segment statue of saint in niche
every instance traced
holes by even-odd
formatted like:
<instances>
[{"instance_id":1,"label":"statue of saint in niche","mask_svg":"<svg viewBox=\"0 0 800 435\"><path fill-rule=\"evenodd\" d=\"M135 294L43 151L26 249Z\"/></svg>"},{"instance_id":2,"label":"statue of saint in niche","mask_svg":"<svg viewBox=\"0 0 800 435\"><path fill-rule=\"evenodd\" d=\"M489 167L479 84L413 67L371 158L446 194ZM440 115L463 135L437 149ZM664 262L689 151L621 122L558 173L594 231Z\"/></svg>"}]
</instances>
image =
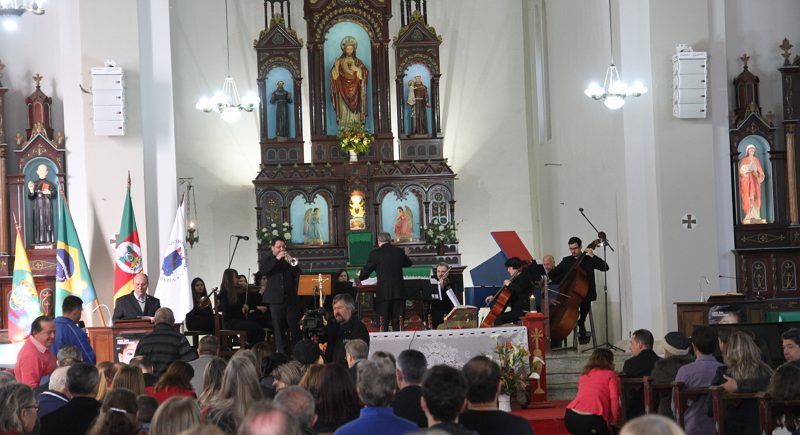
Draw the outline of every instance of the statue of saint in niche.
<instances>
[{"instance_id":1,"label":"statue of saint in niche","mask_svg":"<svg viewBox=\"0 0 800 435\"><path fill-rule=\"evenodd\" d=\"M289 138L289 106L292 102L292 97L290 93L284 89L285 84L284 81L277 81L277 88L271 95L270 103L275 105L275 133L278 140Z\"/></svg>"},{"instance_id":2,"label":"statue of saint in niche","mask_svg":"<svg viewBox=\"0 0 800 435\"><path fill-rule=\"evenodd\" d=\"M40 305L41 309L42 315L50 317L54 317L54 294L52 288L44 288L39 294Z\"/></svg>"},{"instance_id":3,"label":"statue of saint in niche","mask_svg":"<svg viewBox=\"0 0 800 435\"><path fill-rule=\"evenodd\" d=\"M408 81L409 90L407 104L412 107L411 120L411 137L423 137L428 136L427 117L427 109L430 105L428 97L428 89L422 82L421 76L417 75L414 81Z\"/></svg>"},{"instance_id":4,"label":"statue of saint in niche","mask_svg":"<svg viewBox=\"0 0 800 435\"><path fill-rule=\"evenodd\" d=\"M762 201L762 185L765 179L765 174L761 163L759 159L756 155L756 147L752 144L748 144L745 149L745 156L740 160L738 168L739 174L739 186L742 208L745 215L741 222L745 224L765 223L767 221L761 217L760 212Z\"/></svg>"},{"instance_id":5,"label":"statue of saint in niche","mask_svg":"<svg viewBox=\"0 0 800 435\"><path fill-rule=\"evenodd\" d=\"M342 39L341 44L342 55L335 61L331 71L331 90L332 102L336 115L337 123L340 128L344 128L354 123L364 124L367 112L367 95L368 69L356 54L358 44L355 38L351 36L347 36Z\"/></svg>"},{"instance_id":6,"label":"statue of saint in niche","mask_svg":"<svg viewBox=\"0 0 800 435\"><path fill-rule=\"evenodd\" d=\"M46 179L49 171L48 166L44 164L40 164L36 171L38 179L29 181L27 185L29 191L28 196L33 201L33 232L34 244L54 243L54 230L52 206L52 199L55 194L55 185Z\"/></svg>"}]
</instances>

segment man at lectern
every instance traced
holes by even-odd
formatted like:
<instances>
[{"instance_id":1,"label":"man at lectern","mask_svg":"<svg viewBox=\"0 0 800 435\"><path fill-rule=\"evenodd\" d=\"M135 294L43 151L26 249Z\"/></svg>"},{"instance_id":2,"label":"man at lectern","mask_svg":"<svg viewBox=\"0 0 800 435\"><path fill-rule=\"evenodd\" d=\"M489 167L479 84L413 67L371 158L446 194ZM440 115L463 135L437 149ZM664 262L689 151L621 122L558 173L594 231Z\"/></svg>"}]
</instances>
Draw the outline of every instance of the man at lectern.
<instances>
[{"instance_id":1,"label":"man at lectern","mask_svg":"<svg viewBox=\"0 0 800 435\"><path fill-rule=\"evenodd\" d=\"M145 318L151 320L155 314L156 310L160 308L160 300L147 294L148 284L148 276L141 272L133 277L133 291L127 295L121 297L117 300L113 316L113 320Z\"/></svg>"}]
</instances>

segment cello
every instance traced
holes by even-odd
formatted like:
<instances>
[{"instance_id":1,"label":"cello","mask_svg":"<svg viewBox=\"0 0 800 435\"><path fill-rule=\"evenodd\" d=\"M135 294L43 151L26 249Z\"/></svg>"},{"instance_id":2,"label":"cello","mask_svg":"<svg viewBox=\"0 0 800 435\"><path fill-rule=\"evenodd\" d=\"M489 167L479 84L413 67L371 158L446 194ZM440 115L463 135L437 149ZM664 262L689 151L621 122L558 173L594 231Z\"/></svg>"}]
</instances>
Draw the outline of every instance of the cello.
<instances>
[{"instance_id":1,"label":"cello","mask_svg":"<svg viewBox=\"0 0 800 435\"><path fill-rule=\"evenodd\" d=\"M579 307L588 294L589 284L586 272L583 268L579 267L586 255L586 250L595 248L601 243L601 239L597 239L590 243L573 264L562 280L558 290L553 292L557 294L556 300L552 301L549 308L550 326L550 339L552 343L563 340L573 331L579 318Z\"/></svg>"},{"instance_id":2,"label":"cello","mask_svg":"<svg viewBox=\"0 0 800 435\"><path fill-rule=\"evenodd\" d=\"M493 327L497 317L505 311L507 303L510 298L512 293L507 284L505 285L494 295L493 300L494 304L489 313L480 324L480 328L486 328ZM509 281L512 281L521 274L523 270L532 264L532 262L527 262L520 267L511 277Z\"/></svg>"}]
</instances>

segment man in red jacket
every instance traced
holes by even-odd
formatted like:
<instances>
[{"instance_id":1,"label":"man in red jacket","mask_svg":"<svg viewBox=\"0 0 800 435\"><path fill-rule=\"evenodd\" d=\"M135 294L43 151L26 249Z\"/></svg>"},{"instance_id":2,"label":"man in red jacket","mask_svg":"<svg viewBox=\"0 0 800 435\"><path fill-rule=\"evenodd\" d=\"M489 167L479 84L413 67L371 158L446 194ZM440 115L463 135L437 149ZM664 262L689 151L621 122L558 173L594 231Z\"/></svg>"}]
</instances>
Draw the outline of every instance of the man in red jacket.
<instances>
[{"instance_id":1,"label":"man in red jacket","mask_svg":"<svg viewBox=\"0 0 800 435\"><path fill-rule=\"evenodd\" d=\"M28 385L32 388L36 388L41 384L43 379L48 380L49 375L57 368L56 358L49 349L54 344L56 328L54 321L51 317L39 316L32 322L30 335L25 341L18 354L14 370L16 379L20 382Z\"/></svg>"}]
</instances>

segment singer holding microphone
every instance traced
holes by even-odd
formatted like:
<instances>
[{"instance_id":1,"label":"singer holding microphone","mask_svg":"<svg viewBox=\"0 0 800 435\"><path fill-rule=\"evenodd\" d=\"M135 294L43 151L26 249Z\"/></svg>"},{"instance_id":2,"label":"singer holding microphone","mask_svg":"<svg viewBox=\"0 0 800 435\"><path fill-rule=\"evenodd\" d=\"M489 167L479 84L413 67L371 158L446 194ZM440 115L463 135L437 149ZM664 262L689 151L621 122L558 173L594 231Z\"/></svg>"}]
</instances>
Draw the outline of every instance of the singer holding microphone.
<instances>
[{"instance_id":1,"label":"singer holding microphone","mask_svg":"<svg viewBox=\"0 0 800 435\"><path fill-rule=\"evenodd\" d=\"M113 316L113 320L119 320L145 318L152 321L154 315L157 309L161 308L159 299L147 294L148 286L149 282L148 277L145 273L141 272L133 277L133 291L127 295L120 297L116 302Z\"/></svg>"},{"instance_id":2,"label":"singer holding microphone","mask_svg":"<svg viewBox=\"0 0 800 435\"><path fill-rule=\"evenodd\" d=\"M301 270L297 265L297 260L286 251L286 243L283 238L277 237L270 242L271 251L260 260L259 273L267 277L267 285L261 301L269 306L275 337L276 350L288 355L295 344L301 340L302 336L299 323L302 316L302 299L297 295L297 291Z\"/></svg>"}]
</instances>

